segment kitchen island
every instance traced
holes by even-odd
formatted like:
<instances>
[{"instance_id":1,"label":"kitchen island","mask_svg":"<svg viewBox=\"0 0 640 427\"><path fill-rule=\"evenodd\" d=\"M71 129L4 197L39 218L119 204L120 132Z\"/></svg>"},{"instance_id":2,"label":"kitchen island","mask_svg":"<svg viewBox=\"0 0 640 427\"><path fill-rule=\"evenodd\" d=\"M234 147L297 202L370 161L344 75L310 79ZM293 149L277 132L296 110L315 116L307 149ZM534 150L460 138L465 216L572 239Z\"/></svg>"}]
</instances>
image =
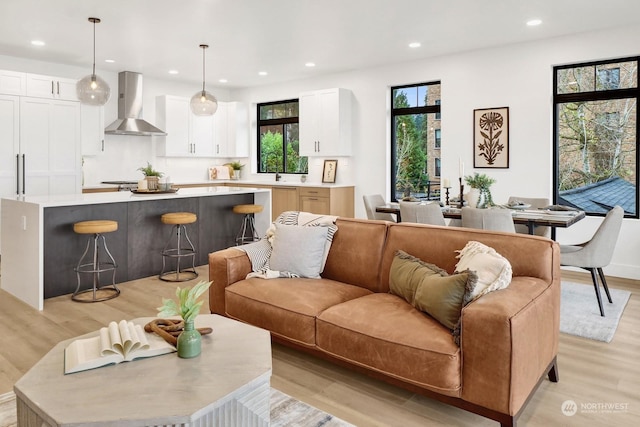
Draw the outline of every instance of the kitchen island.
<instances>
[{"instance_id":1,"label":"kitchen island","mask_svg":"<svg viewBox=\"0 0 640 427\"><path fill-rule=\"evenodd\" d=\"M74 233L73 223L86 220L107 219L118 221L118 230L106 235L107 244L117 263L116 283L159 274L162 266L161 252L171 233L171 227L161 223L160 216L167 212L189 211L197 214L198 222L188 225L188 232L197 252L196 266L208 263L208 253L233 245L243 217L232 213L232 207L237 204L257 203L264 206L263 212L255 216L258 234L264 234L271 221L271 192L267 189L231 187L182 188L177 193L150 194L138 194L122 192L7 198L1 200L1 232L2 275L1 288L39 310L43 309L45 298L72 293L78 285L74 269L86 246L87 236Z\"/></svg>"}]
</instances>

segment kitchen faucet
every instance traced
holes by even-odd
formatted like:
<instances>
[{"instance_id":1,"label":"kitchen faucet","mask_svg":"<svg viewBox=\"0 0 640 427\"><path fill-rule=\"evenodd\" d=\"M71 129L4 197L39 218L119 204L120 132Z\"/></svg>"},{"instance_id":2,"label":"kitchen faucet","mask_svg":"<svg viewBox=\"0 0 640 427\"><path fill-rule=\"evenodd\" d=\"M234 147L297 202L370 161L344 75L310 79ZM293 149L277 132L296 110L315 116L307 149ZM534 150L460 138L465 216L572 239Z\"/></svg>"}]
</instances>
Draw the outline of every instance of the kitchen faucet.
<instances>
[{"instance_id":1,"label":"kitchen faucet","mask_svg":"<svg viewBox=\"0 0 640 427\"><path fill-rule=\"evenodd\" d=\"M280 172L276 172L275 179L276 181L280 181L281 177L282 176L278 173Z\"/></svg>"}]
</instances>

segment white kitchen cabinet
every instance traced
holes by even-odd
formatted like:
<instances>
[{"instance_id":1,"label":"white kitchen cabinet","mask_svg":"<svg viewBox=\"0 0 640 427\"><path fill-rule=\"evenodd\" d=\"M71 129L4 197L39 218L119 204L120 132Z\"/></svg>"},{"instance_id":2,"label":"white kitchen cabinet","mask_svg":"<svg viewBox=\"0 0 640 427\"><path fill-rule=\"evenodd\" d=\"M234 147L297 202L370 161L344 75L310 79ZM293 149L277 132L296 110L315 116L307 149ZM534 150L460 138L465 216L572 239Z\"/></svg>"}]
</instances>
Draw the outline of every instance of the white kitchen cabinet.
<instances>
[{"instance_id":1,"label":"white kitchen cabinet","mask_svg":"<svg viewBox=\"0 0 640 427\"><path fill-rule=\"evenodd\" d=\"M214 157L214 116L195 116L190 109L190 98L163 95L156 97L156 120L157 126L165 131L168 135L159 137L158 155L173 157Z\"/></svg>"},{"instance_id":2,"label":"white kitchen cabinet","mask_svg":"<svg viewBox=\"0 0 640 427\"><path fill-rule=\"evenodd\" d=\"M4 70L0 70L0 94L11 95L25 95L26 91L26 74L21 72L8 71Z\"/></svg>"},{"instance_id":3,"label":"white kitchen cabinet","mask_svg":"<svg viewBox=\"0 0 640 427\"><path fill-rule=\"evenodd\" d=\"M16 96L0 95L0 197L8 197L17 194L18 176L18 172L17 164L20 160L19 156L19 118L20 98Z\"/></svg>"},{"instance_id":4,"label":"white kitchen cabinet","mask_svg":"<svg viewBox=\"0 0 640 427\"><path fill-rule=\"evenodd\" d=\"M245 103L237 102L218 102L218 109L214 115L215 125L215 149L214 156L223 158L236 157L249 157L249 152L248 144L249 140L249 129L248 110Z\"/></svg>"},{"instance_id":5,"label":"white kitchen cabinet","mask_svg":"<svg viewBox=\"0 0 640 427\"><path fill-rule=\"evenodd\" d=\"M105 135L104 112L104 107L81 104L80 109L81 144L83 156L92 156L100 154L104 152L104 139Z\"/></svg>"},{"instance_id":6,"label":"white kitchen cabinet","mask_svg":"<svg viewBox=\"0 0 640 427\"><path fill-rule=\"evenodd\" d=\"M80 113L80 104L76 102L26 97L20 97L20 161L24 180L21 179L21 193L29 195L43 195L72 194L81 192L81 174Z\"/></svg>"},{"instance_id":7,"label":"white kitchen cabinet","mask_svg":"<svg viewBox=\"0 0 640 427\"><path fill-rule=\"evenodd\" d=\"M26 73L26 96L34 97L74 101L78 101L76 90L77 79L62 78L44 75Z\"/></svg>"},{"instance_id":8,"label":"white kitchen cabinet","mask_svg":"<svg viewBox=\"0 0 640 427\"><path fill-rule=\"evenodd\" d=\"M323 90L301 93L299 97L299 122L300 156L351 156L351 92L345 89L334 88Z\"/></svg>"},{"instance_id":9,"label":"white kitchen cabinet","mask_svg":"<svg viewBox=\"0 0 640 427\"><path fill-rule=\"evenodd\" d=\"M19 152L19 118L20 98L16 96L0 95L0 198L14 196L18 194Z\"/></svg>"}]
</instances>

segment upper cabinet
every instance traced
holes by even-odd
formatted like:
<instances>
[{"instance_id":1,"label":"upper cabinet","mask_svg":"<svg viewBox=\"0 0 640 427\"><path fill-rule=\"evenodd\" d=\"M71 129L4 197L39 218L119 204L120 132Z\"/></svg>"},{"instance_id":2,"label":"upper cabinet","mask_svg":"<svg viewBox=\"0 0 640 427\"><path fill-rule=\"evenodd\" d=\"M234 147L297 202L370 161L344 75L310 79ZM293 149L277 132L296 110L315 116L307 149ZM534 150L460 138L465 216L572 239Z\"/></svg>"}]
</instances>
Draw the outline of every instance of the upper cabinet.
<instances>
[{"instance_id":1,"label":"upper cabinet","mask_svg":"<svg viewBox=\"0 0 640 427\"><path fill-rule=\"evenodd\" d=\"M249 132L248 111L245 104L237 102L219 102L217 112L212 116L195 116L190 109L190 98L164 95L156 97L156 121L158 126L166 132L167 136L159 137L158 155L170 157L212 157L217 158L248 157L248 136Z\"/></svg>"},{"instance_id":2,"label":"upper cabinet","mask_svg":"<svg viewBox=\"0 0 640 427\"><path fill-rule=\"evenodd\" d=\"M349 90L338 88L301 93L299 97L299 121L300 155L307 156L351 156L351 99L352 95Z\"/></svg>"},{"instance_id":3,"label":"upper cabinet","mask_svg":"<svg viewBox=\"0 0 640 427\"><path fill-rule=\"evenodd\" d=\"M218 109L214 115L215 125L215 149L214 156L227 158L232 157L249 157L249 151L248 144L249 136L249 132L248 109L244 103L236 102L219 102Z\"/></svg>"},{"instance_id":4,"label":"upper cabinet","mask_svg":"<svg viewBox=\"0 0 640 427\"><path fill-rule=\"evenodd\" d=\"M26 91L26 74L21 72L17 72L11 71L0 70L0 94L11 95L25 95Z\"/></svg>"},{"instance_id":5,"label":"upper cabinet","mask_svg":"<svg viewBox=\"0 0 640 427\"><path fill-rule=\"evenodd\" d=\"M190 111L190 98L165 95L156 97L156 118L157 126L165 131L168 135L159 137L158 155L174 157L212 157L214 153L214 116L196 116Z\"/></svg>"},{"instance_id":6,"label":"upper cabinet","mask_svg":"<svg viewBox=\"0 0 640 427\"><path fill-rule=\"evenodd\" d=\"M56 99L74 101L78 101L76 90L76 86L77 80L73 79L55 77L44 75L26 73L26 96L52 99Z\"/></svg>"}]
</instances>

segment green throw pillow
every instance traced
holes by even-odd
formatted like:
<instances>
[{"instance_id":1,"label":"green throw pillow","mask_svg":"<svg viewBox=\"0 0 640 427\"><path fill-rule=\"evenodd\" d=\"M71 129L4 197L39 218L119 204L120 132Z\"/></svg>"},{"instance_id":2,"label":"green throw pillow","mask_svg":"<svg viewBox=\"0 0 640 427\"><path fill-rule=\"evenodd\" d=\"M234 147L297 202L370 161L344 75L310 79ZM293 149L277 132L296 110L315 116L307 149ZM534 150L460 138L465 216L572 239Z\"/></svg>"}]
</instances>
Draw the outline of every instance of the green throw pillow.
<instances>
[{"instance_id":1,"label":"green throw pillow","mask_svg":"<svg viewBox=\"0 0 640 427\"><path fill-rule=\"evenodd\" d=\"M448 328L453 330L460 319L464 296L468 280L474 280L473 272L467 271L448 276L446 271L432 264L427 263L398 249L391 266L389 280L391 293L403 298L417 309L427 313Z\"/></svg>"}]
</instances>

